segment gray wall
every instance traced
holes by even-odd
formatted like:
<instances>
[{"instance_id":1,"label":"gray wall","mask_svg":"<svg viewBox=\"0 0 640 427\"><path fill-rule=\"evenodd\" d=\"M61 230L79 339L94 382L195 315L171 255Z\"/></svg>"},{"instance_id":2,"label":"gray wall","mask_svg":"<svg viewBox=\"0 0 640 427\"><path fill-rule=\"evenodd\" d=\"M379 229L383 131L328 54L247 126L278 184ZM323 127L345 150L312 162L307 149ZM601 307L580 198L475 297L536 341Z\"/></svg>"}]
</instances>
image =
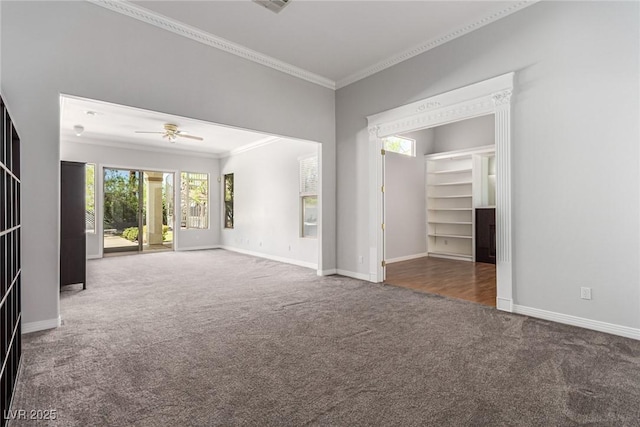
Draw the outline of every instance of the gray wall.
<instances>
[{"instance_id":1,"label":"gray wall","mask_svg":"<svg viewBox=\"0 0 640 427\"><path fill-rule=\"evenodd\" d=\"M299 158L318 154L318 144L285 140L281 140L270 144L220 160L221 175L234 173L234 229L222 229L221 242L224 247L265 255L316 268L318 260L318 239L300 237L300 199Z\"/></svg>"},{"instance_id":2,"label":"gray wall","mask_svg":"<svg viewBox=\"0 0 640 427\"><path fill-rule=\"evenodd\" d=\"M457 122L433 128L435 135L434 153L453 151L495 144L495 118L492 113L491 115L483 116Z\"/></svg>"},{"instance_id":3,"label":"gray wall","mask_svg":"<svg viewBox=\"0 0 640 427\"><path fill-rule=\"evenodd\" d=\"M326 201L323 207L324 268L335 268L335 107L333 91L256 64L86 2L46 2L2 2L2 91L22 140L23 284L23 322L50 321L59 315L58 265L59 213L59 94L63 93L303 139L322 142L324 189Z\"/></svg>"},{"instance_id":4,"label":"gray wall","mask_svg":"<svg viewBox=\"0 0 640 427\"><path fill-rule=\"evenodd\" d=\"M425 164L424 155L433 152L434 146L434 129L421 130L400 135L416 140L416 157L411 157L394 153L388 153L385 157L385 191L386 213L385 219L386 235L386 244L385 260L393 262L394 259L417 255L426 254L426 216L425 183Z\"/></svg>"},{"instance_id":5,"label":"gray wall","mask_svg":"<svg viewBox=\"0 0 640 427\"><path fill-rule=\"evenodd\" d=\"M342 269L368 275L369 258L367 183L369 178L367 116L509 72L516 71L512 135L515 304L636 328L640 326L639 168L639 4L635 2L540 2L483 28L337 91L336 102L338 157L338 267ZM581 285L593 287L593 301L579 299ZM358 256L363 256L366 261L358 264Z\"/></svg>"}]
</instances>

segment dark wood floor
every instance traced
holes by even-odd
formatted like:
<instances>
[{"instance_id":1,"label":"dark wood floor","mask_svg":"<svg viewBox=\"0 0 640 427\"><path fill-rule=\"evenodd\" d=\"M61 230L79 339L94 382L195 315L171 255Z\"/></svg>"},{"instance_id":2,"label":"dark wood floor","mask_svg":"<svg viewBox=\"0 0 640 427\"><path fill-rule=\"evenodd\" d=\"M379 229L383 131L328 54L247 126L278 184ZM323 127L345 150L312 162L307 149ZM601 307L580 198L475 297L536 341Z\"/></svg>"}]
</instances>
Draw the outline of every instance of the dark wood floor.
<instances>
[{"instance_id":1,"label":"dark wood floor","mask_svg":"<svg viewBox=\"0 0 640 427\"><path fill-rule=\"evenodd\" d=\"M470 301L490 306L496 306L496 269L494 264L478 263L430 257L426 257L418 259L387 264L387 278L385 283L417 290Z\"/></svg>"}]
</instances>

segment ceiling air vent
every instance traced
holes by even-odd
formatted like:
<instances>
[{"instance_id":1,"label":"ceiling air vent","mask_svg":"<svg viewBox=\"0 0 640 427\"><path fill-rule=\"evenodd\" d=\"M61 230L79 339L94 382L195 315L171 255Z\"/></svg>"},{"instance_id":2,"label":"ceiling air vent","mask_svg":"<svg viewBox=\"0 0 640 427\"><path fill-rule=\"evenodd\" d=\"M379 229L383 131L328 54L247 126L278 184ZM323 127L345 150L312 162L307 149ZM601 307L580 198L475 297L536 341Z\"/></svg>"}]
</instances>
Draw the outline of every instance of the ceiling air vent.
<instances>
[{"instance_id":1,"label":"ceiling air vent","mask_svg":"<svg viewBox=\"0 0 640 427\"><path fill-rule=\"evenodd\" d=\"M292 0L252 0L255 2L276 13L278 13Z\"/></svg>"}]
</instances>

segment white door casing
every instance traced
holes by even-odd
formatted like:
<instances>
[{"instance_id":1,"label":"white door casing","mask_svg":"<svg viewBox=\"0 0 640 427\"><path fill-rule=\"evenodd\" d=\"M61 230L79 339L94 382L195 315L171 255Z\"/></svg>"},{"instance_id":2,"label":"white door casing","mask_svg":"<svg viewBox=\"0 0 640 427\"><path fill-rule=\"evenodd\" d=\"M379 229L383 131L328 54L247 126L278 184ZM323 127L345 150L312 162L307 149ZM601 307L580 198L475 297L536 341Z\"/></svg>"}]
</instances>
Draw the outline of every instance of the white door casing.
<instances>
[{"instance_id":1,"label":"white door casing","mask_svg":"<svg viewBox=\"0 0 640 427\"><path fill-rule=\"evenodd\" d=\"M513 312L513 273L511 159L511 113L514 73L512 72L386 111L367 117L369 134L369 204L370 282L381 282L385 280L384 253L384 198L381 190L384 183L384 165L381 151L383 147L382 138L392 135L430 128L462 120L490 114L495 114L496 184L496 227L497 309L505 311Z\"/></svg>"}]
</instances>

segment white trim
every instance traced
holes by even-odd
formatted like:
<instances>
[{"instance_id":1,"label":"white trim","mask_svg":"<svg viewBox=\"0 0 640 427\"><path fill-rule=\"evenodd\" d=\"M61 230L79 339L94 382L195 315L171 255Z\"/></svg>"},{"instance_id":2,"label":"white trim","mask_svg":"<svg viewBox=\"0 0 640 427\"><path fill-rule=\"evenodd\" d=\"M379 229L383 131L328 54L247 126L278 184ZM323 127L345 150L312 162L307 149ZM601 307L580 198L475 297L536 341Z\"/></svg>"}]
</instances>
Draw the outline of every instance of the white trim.
<instances>
[{"instance_id":1,"label":"white trim","mask_svg":"<svg viewBox=\"0 0 640 427\"><path fill-rule=\"evenodd\" d=\"M519 305L513 305L513 312L519 314L574 326L580 327L597 331L625 337L640 340L640 329L589 319L540 309Z\"/></svg>"},{"instance_id":2,"label":"white trim","mask_svg":"<svg viewBox=\"0 0 640 427\"><path fill-rule=\"evenodd\" d=\"M87 255L86 258L88 260L97 259L101 259L103 256L99 254L90 254L92 255Z\"/></svg>"},{"instance_id":3,"label":"white trim","mask_svg":"<svg viewBox=\"0 0 640 427\"><path fill-rule=\"evenodd\" d=\"M337 269L331 269L327 270L318 270L317 275L320 276L327 276L334 275L338 274Z\"/></svg>"},{"instance_id":4,"label":"white trim","mask_svg":"<svg viewBox=\"0 0 640 427\"><path fill-rule=\"evenodd\" d=\"M339 275L356 279L366 281L372 281L370 280L370 276L369 274L359 273L341 269L337 269L336 272Z\"/></svg>"},{"instance_id":5,"label":"white trim","mask_svg":"<svg viewBox=\"0 0 640 427\"><path fill-rule=\"evenodd\" d=\"M539 0L532 1L522 1L490 15L463 26L454 29L395 55L337 81L335 85L337 90L342 88L412 58L426 52L439 46L494 22L533 4Z\"/></svg>"},{"instance_id":6,"label":"white trim","mask_svg":"<svg viewBox=\"0 0 640 427\"><path fill-rule=\"evenodd\" d=\"M512 267L513 263L512 227L511 152L511 113L514 76L512 72L373 115L368 117L370 169L369 174L369 219L370 263L371 281L384 282L386 271L381 262L384 258L385 230L380 226L384 221L384 194L379 190L384 184L384 156L380 154L382 138L389 135L424 129L488 114L495 114L495 143L497 178L496 189L497 297L501 303L496 305L499 310L510 311L512 298L514 284Z\"/></svg>"},{"instance_id":7,"label":"white trim","mask_svg":"<svg viewBox=\"0 0 640 427\"><path fill-rule=\"evenodd\" d=\"M86 144L96 146L111 148L118 148L130 150L178 155L197 158L198 157L203 157L217 159L225 156L227 152L219 153L215 153L192 150L184 147L178 148L169 148L172 146L163 147L149 146L141 144L123 142L119 141L94 138L85 138L81 140L73 140L63 135L60 140L61 143L81 144L82 145Z\"/></svg>"},{"instance_id":8,"label":"white trim","mask_svg":"<svg viewBox=\"0 0 640 427\"><path fill-rule=\"evenodd\" d=\"M432 252L427 254L429 255L427 256L434 258L448 259L462 261L472 262L473 260L471 255L465 256L467 255L454 255Z\"/></svg>"},{"instance_id":9,"label":"white trim","mask_svg":"<svg viewBox=\"0 0 640 427\"><path fill-rule=\"evenodd\" d=\"M258 252L236 248L228 246L222 245L221 244L220 248L228 251L235 252L256 257L267 259L275 261L294 265L311 269L318 270L318 266L316 263L312 263L289 258L266 254Z\"/></svg>"},{"instance_id":10,"label":"white trim","mask_svg":"<svg viewBox=\"0 0 640 427\"><path fill-rule=\"evenodd\" d=\"M447 32L368 67L354 73L336 82L328 78L309 71L253 50L165 16L124 0L86 0L93 4L138 20L181 36L285 73L321 86L335 90L341 88L391 67L485 26L535 3L539 0L523 1L509 6L504 9Z\"/></svg>"},{"instance_id":11,"label":"white trim","mask_svg":"<svg viewBox=\"0 0 640 427\"><path fill-rule=\"evenodd\" d=\"M426 253L421 253L410 255L388 259L386 260L386 264L389 264L404 261L416 259L426 257L428 256L428 253L424 252Z\"/></svg>"},{"instance_id":12,"label":"white trim","mask_svg":"<svg viewBox=\"0 0 640 427\"><path fill-rule=\"evenodd\" d=\"M278 141L283 138L276 136L267 136L267 137L252 143L243 146L222 154L218 157L223 158L230 157L239 154L250 151L254 149L262 147Z\"/></svg>"},{"instance_id":13,"label":"white trim","mask_svg":"<svg viewBox=\"0 0 640 427\"><path fill-rule=\"evenodd\" d=\"M123 0L86 0L93 4L130 17L187 38L268 67L324 87L335 90L335 81L263 54L178 21Z\"/></svg>"},{"instance_id":14,"label":"white trim","mask_svg":"<svg viewBox=\"0 0 640 427\"><path fill-rule=\"evenodd\" d=\"M496 309L504 311L513 312L513 302L511 299L501 298L497 297L499 298L496 298Z\"/></svg>"},{"instance_id":15,"label":"white trim","mask_svg":"<svg viewBox=\"0 0 640 427\"><path fill-rule=\"evenodd\" d=\"M22 334L26 334L30 333L44 330L57 328L61 326L61 316L58 316L57 318L25 323L22 324Z\"/></svg>"},{"instance_id":16,"label":"white trim","mask_svg":"<svg viewBox=\"0 0 640 427\"><path fill-rule=\"evenodd\" d=\"M202 250L219 249L222 247L219 245L205 245L201 246L192 246L182 247L176 248L176 251L187 251Z\"/></svg>"}]
</instances>

